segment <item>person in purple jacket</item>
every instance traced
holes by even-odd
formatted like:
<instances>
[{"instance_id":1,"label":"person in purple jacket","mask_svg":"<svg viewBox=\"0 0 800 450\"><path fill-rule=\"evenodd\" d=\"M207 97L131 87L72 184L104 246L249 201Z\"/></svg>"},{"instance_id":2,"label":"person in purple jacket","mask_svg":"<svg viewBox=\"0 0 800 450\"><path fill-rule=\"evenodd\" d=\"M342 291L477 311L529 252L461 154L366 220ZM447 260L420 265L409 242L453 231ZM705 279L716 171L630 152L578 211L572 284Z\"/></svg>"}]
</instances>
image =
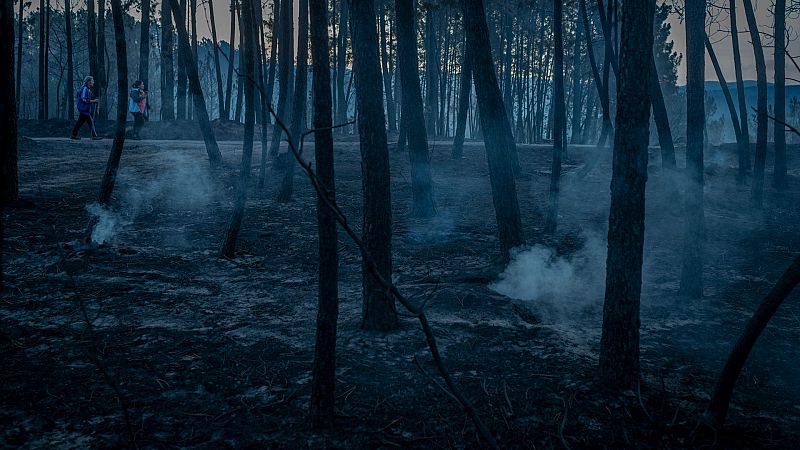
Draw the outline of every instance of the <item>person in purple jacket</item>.
<instances>
[{"instance_id":1,"label":"person in purple jacket","mask_svg":"<svg viewBox=\"0 0 800 450\"><path fill-rule=\"evenodd\" d=\"M79 140L78 132L84 123L89 123L93 140L103 139L98 136L96 132L92 115L93 106L99 101L95 98L92 98L92 93L91 89L94 84L94 80L92 76L88 76L84 79L84 83L79 90L77 96L77 109L79 113L79 117L77 122L72 131L70 139Z\"/></svg>"}]
</instances>

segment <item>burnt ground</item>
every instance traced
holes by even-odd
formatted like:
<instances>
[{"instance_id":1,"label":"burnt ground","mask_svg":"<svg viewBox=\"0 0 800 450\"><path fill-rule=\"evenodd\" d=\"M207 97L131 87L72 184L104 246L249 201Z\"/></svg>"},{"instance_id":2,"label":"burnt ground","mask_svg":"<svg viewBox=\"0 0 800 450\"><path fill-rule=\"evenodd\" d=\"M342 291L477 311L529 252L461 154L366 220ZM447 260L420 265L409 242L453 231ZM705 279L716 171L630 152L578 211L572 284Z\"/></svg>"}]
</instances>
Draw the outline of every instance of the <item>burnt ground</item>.
<instances>
[{"instance_id":1,"label":"burnt ground","mask_svg":"<svg viewBox=\"0 0 800 450\"><path fill-rule=\"evenodd\" d=\"M294 201L285 205L273 201L277 174L271 171L269 188L251 193L235 260L216 257L232 206L241 148L237 141L221 142L226 169L210 174L201 141L126 141L107 245L84 251L72 244L84 234L111 141L26 140L21 151L21 195L33 204L6 212L5 287L0 304L0 446L32 448L182 447L205 448L480 448L471 421L441 388L419 327L412 318L403 318L401 330L383 335L359 330L360 266L356 248L340 233L340 320L336 428L314 433L306 424L316 308L316 235L313 191L298 171ZM417 302L428 300L427 310L450 370L504 448L659 447L790 448L800 441L799 296L794 292L765 331L739 381L725 432L693 434L718 371L743 324L800 247L800 174L797 148L792 149L790 187L780 194L768 187L763 211L749 209L749 188L735 185L731 155L718 149L709 151L706 194L706 298L698 301L677 297L683 222L675 178L658 170L658 157L651 158L642 307L642 391L615 396L603 392L595 381L603 291L603 239L608 215L609 158L583 179L575 175L592 148L571 148L565 171L559 234L545 241L541 234L549 175L549 150L544 146L519 146L523 172L518 184L526 238L555 252L544 265L572 264L575 273L548 272L541 295L511 299L489 287L497 274L498 249L483 146L468 143L463 160L451 161L447 141L432 145L438 216L430 221L409 218L410 178L406 155L392 151L395 282ZM361 225L358 145L347 138L336 145L338 198L355 227Z\"/></svg>"}]
</instances>

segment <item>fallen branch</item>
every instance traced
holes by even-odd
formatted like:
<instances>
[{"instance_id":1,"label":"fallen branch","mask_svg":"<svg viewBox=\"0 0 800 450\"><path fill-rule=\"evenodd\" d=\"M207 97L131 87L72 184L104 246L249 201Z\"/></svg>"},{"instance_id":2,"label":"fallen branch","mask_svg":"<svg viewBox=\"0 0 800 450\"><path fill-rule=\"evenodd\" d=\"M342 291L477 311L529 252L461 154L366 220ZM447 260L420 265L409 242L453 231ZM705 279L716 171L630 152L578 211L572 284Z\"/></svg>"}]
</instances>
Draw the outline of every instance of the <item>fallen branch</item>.
<instances>
[{"instance_id":1,"label":"fallen branch","mask_svg":"<svg viewBox=\"0 0 800 450\"><path fill-rule=\"evenodd\" d=\"M374 260L367 250L363 241L349 225L347 218L339 207L335 200L329 196L329 192L321 182L312 168L310 163L304 161L291 139L288 139L289 149L297 162L305 172L321 201L332 214L341 227L359 249L364 263L371 274L378 282L386 290L407 310L419 321L435 364L448 389L461 405L470 417L476 427L478 432L488 446L495 449L499 448L496 441L489 430L480 418L476 410L455 384L444 364L440 354L435 336L423 309L414 306L397 288L391 281L384 278L380 273ZM287 135L291 134L288 129L278 116L270 103L269 110L277 124Z\"/></svg>"}]
</instances>

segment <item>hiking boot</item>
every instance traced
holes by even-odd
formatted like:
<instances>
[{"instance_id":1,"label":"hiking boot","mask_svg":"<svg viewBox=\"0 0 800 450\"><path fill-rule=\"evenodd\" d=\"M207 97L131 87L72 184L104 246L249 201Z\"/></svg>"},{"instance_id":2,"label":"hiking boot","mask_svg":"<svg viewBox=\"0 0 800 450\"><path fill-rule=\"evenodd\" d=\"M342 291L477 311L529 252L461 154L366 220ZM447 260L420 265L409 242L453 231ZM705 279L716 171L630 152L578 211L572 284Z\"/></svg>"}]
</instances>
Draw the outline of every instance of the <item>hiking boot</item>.
<instances>
[{"instance_id":1,"label":"hiking boot","mask_svg":"<svg viewBox=\"0 0 800 450\"><path fill-rule=\"evenodd\" d=\"M90 139L95 140L101 140L104 139L100 136L94 136Z\"/></svg>"},{"instance_id":2,"label":"hiking boot","mask_svg":"<svg viewBox=\"0 0 800 450\"><path fill-rule=\"evenodd\" d=\"M75 135L71 135L70 138L72 140L78 140L82 139L80 137Z\"/></svg>"}]
</instances>

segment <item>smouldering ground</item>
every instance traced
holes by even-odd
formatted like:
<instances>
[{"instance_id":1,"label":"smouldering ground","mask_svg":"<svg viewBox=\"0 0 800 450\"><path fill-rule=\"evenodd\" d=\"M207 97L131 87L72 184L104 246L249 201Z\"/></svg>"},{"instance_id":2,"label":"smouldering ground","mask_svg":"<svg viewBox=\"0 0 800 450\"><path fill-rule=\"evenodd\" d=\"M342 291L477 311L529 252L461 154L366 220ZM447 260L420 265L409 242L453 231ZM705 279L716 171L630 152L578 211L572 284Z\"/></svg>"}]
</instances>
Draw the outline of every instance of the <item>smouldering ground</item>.
<instances>
[{"instance_id":1,"label":"smouldering ground","mask_svg":"<svg viewBox=\"0 0 800 450\"><path fill-rule=\"evenodd\" d=\"M35 205L6 212L5 288L0 305L0 445L38 448L137 447L416 448L479 447L474 430L464 413L434 384L435 372L416 322L405 317L400 331L385 335L359 331L360 267L356 248L340 234L340 316L337 429L312 433L306 424L316 302L316 235L313 192L298 171L295 202L274 203L275 181L263 190L252 189L236 258L229 261L216 257L234 199L241 147L238 142L221 142L226 170L211 174L201 141L149 141L127 142L115 198L110 244L94 251L76 251L70 243L83 234L111 141L28 140L21 152L22 196ZM643 387L640 398L653 420L648 419L635 392L615 399L594 386L604 274L604 240L608 209L609 162L605 161L583 180L574 174L588 148L573 149L565 173L559 236L545 241L541 231L549 172L549 150L544 146L519 146L524 173L518 184L526 238L538 247L520 255L505 280L516 300L502 295L504 284L489 286L496 276L497 245L483 146L469 144L461 161L450 160L448 142L432 145L438 216L430 221L409 219L410 177L405 153L392 152L395 275L399 287L418 301L429 298L428 310L449 367L504 448L625 446L679 448L712 444L713 438L688 439L732 341L754 308L800 247L800 172L793 170L788 191L768 193L764 211L749 210L749 188L735 186L728 155L710 151L707 189L706 299L695 302L676 296L682 232L680 204L673 179L660 172L654 159L649 184L642 324ZM800 439L799 294L792 295L768 327L739 382L727 432L716 441L726 447L791 447ZM336 147L338 198L354 225L361 224L358 143L342 142Z\"/></svg>"}]
</instances>

